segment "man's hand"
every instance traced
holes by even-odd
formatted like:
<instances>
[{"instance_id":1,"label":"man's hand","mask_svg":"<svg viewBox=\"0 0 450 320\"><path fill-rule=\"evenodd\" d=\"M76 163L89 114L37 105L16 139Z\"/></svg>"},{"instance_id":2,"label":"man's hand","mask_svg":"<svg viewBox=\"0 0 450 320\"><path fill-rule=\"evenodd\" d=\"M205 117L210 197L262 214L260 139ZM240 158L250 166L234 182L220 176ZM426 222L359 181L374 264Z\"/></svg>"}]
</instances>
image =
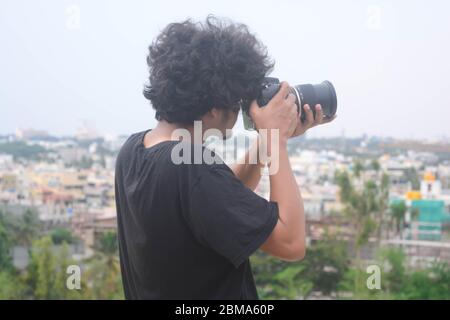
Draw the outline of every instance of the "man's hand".
<instances>
[{"instance_id":1,"label":"man's hand","mask_svg":"<svg viewBox=\"0 0 450 320\"><path fill-rule=\"evenodd\" d=\"M264 108L260 108L255 99L252 103L250 107L249 113L257 129L266 129L270 132L272 130L279 130L279 137L281 142L285 142L294 134L299 116L297 110L297 106L295 103L295 97L293 94L289 94L289 84L286 82L282 82L279 90L277 93Z\"/></svg>"},{"instance_id":2,"label":"man's hand","mask_svg":"<svg viewBox=\"0 0 450 320\"><path fill-rule=\"evenodd\" d=\"M314 107L316 111L315 118L313 112L307 103L304 107L305 114L305 118L304 122L301 121L300 116L297 119L297 124L295 130L291 136L291 137L295 137L303 134L309 129L316 126L323 124L328 123L336 119L337 115L330 117L323 117L323 111L320 104L318 104Z\"/></svg>"}]
</instances>

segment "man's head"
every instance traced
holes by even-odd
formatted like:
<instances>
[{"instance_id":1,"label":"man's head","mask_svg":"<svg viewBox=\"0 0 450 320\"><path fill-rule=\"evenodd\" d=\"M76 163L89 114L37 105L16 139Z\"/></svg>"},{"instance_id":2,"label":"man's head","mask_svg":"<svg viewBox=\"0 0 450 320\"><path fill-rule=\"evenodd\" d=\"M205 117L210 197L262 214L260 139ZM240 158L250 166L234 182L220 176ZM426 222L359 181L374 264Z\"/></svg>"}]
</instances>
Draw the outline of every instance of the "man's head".
<instances>
[{"instance_id":1,"label":"man's head","mask_svg":"<svg viewBox=\"0 0 450 320\"><path fill-rule=\"evenodd\" d=\"M218 129L222 132L233 127L236 121L241 99L252 100L257 98L263 79L273 67L273 63L269 58L265 48L248 29L246 25L227 22L209 15L204 23L195 23L189 20L179 23L173 23L168 25L150 46L147 61L150 73L149 84L144 91L145 97L150 100L156 112L156 119L165 121L183 126L192 126L195 120L202 120L204 130L212 128Z\"/></svg>"}]
</instances>

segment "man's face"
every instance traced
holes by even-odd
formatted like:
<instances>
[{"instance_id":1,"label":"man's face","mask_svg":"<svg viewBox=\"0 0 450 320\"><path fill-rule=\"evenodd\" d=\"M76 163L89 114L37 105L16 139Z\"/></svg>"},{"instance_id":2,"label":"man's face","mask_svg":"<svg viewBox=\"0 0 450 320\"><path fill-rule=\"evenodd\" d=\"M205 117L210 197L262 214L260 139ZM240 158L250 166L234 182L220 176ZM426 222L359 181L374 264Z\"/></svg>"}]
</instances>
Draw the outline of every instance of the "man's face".
<instances>
[{"instance_id":1,"label":"man's face","mask_svg":"<svg viewBox=\"0 0 450 320\"><path fill-rule=\"evenodd\" d=\"M235 110L223 110L223 127L221 128L220 129L223 135L224 139L224 140L230 138L232 133L232 129L236 123L239 112L239 109Z\"/></svg>"}]
</instances>

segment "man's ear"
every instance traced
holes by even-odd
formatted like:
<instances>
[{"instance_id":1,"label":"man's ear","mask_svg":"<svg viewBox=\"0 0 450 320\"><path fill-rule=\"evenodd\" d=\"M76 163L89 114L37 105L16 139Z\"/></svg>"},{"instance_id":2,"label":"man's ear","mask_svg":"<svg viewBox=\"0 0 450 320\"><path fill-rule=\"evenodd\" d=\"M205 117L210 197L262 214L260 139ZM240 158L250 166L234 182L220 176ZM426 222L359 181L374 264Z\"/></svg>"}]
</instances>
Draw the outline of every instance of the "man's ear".
<instances>
[{"instance_id":1,"label":"man's ear","mask_svg":"<svg viewBox=\"0 0 450 320\"><path fill-rule=\"evenodd\" d=\"M214 107L214 108L211 109L207 114L210 119L214 119L215 120L220 119L221 115L223 110L219 109Z\"/></svg>"},{"instance_id":2,"label":"man's ear","mask_svg":"<svg viewBox=\"0 0 450 320\"><path fill-rule=\"evenodd\" d=\"M222 118L222 116L223 110L218 108L213 108L205 114L203 115L202 120L206 123L212 124L216 124L219 123Z\"/></svg>"}]
</instances>

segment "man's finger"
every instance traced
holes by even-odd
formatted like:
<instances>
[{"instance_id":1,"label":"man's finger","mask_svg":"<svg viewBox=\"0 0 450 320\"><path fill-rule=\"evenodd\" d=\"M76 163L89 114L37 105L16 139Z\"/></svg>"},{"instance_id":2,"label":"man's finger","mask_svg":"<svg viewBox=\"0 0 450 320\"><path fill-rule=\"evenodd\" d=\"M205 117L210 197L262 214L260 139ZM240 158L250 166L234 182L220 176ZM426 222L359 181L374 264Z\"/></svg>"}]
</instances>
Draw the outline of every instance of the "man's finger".
<instances>
[{"instance_id":1,"label":"man's finger","mask_svg":"<svg viewBox=\"0 0 450 320\"><path fill-rule=\"evenodd\" d=\"M314 116L312 111L309 105L307 104L304 105L305 117L305 121L304 125L308 127L312 126L314 122Z\"/></svg>"},{"instance_id":2,"label":"man's finger","mask_svg":"<svg viewBox=\"0 0 450 320\"><path fill-rule=\"evenodd\" d=\"M316 112L314 121L314 125L318 125L318 124L322 123L323 119L323 110L320 104L316 104L315 108Z\"/></svg>"},{"instance_id":3,"label":"man's finger","mask_svg":"<svg viewBox=\"0 0 450 320\"><path fill-rule=\"evenodd\" d=\"M290 86L289 85L287 82L283 81L281 84L279 91L276 93L272 99L272 100L278 104L284 101L289 93Z\"/></svg>"},{"instance_id":4,"label":"man's finger","mask_svg":"<svg viewBox=\"0 0 450 320\"><path fill-rule=\"evenodd\" d=\"M296 106L295 104L296 98L296 96L294 94L290 93L289 93L286 99L287 104L289 105Z\"/></svg>"},{"instance_id":5,"label":"man's finger","mask_svg":"<svg viewBox=\"0 0 450 320\"><path fill-rule=\"evenodd\" d=\"M257 114L259 112L260 108L258 104L256 99L252 101L249 108L249 114L252 119L256 113Z\"/></svg>"}]
</instances>

